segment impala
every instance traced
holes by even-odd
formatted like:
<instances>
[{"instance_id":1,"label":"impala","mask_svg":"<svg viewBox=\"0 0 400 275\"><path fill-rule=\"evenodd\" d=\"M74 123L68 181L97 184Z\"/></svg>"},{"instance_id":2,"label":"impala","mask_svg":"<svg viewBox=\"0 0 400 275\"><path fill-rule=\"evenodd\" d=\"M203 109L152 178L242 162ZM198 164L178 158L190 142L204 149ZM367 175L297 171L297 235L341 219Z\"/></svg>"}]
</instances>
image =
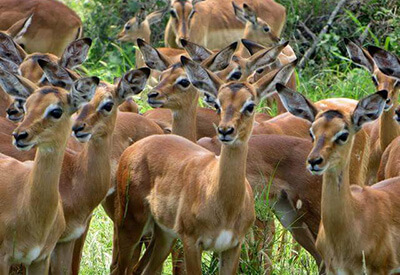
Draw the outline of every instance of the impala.
<instances>
[{"instance_id":1,"label":"impala","mask_svg":"<svg viewBox=\"0 0 400 275\"><path fill-rule=\"evenodd\" d=\"M20 45L29 53L39 52L46 53L51 53L60 56L68 44L73 41L82 37L83 31L82 23L78 15L64 4L58 1L48 0L2 0L0 4L0 30L7 31L16 41Z\"/></svg>"},{"instance_id":2,"label":"impala","mask_svg":"<svg viewBox=\"0 0 400 275\"><path fill-rule=\"evenodd\" d=\"M7 274L11 264L25 264L28 274L48 274L50 254L65 227L65 222L59 192L59 182L64 152L71 128L70 120L71 116L86 99L92 95L98 82L98 78L92 77L78 80L74 84L70 93L60 88L52 87L44 87L39 89L31 95L20 94L14 88L10 91L18 96L27 98L26 107L27 112L24 120L13 133L15 146L21 150L28 150L33 147L37 147L34 163L23 163L4 155L1 158L1 168L4 175L1 186L1 228L0 232L1 244L1 274ZM9 173L11 166L14 173Z\"/></svg>"},{"instance_id":3,"label":"impala","mask_svg":"<svg viewBox=\"0 0 400 275\"><path fill-rule=\"evenodd\" d=\"M388 94L386 90L379 91L360 100L355 109L350 112L346 112L335 110L318 111L316 107L302 95L290 89L278 84L277 89L285 106L291 113L312 123L310 130L313 140L313 147L307 159L307 169L312 173L323 176L321 203L321 224L318 235L316 245L324 260L328 272L333 273L360 274L364 272L371 274L387 274L399 265L400 221L396 211L400 208L398 200L400 193L400 178L395 178L380 182L370 187L362 187L355 185L351 185L349 168L351 148L354 142L354 136L365 124L378 118L385 107Z\"/></svg>"},{"instance_id":4,"label":"impala","mask_svg":"<svg viewBox=\"0 0 400 275\"><path fill-rule=\"evenodd\" d=\"M175 48L181 46L180 41L182 38L201 45L210 49L215 50L221 49L225 47L233 41L237 41L242 38L247 26L236 18L232 5L232 0L209 0L205 1L193 0L171 0L171 8L170 12L171 16L168 22L165 33L165 45ZM260 15L263 22L264 34L272 32L276 37L280 37L280 35L286 20L286 11L284 7L272 0L267 0L263 1L257 0L239 0L234 2L238 5L245 4L252 7L256 13Z\"/></svg>"},{"instance_id":5,"label":"impala","mask_svg":"<svg viewBox=\"0 0 400 275\"><path fill-rule=\"evenodd\" d=\"M375 122L365 127L371 137L370 142L370 158L367 169L368 172L366 180L366 184L370 185L376 182L378 171L382 155L385 150L394 139L400 135L400 127L397 122L392 119L395 114L394 111L398 104L398 98L400 86L400 81L390 77L381 72L368 51L347 39L345 39L346 47L353 62L365 68L371 73L373 81L378 91L384 89L389 92L386 107L381 117Z\"/></svg>"}]
</instances>

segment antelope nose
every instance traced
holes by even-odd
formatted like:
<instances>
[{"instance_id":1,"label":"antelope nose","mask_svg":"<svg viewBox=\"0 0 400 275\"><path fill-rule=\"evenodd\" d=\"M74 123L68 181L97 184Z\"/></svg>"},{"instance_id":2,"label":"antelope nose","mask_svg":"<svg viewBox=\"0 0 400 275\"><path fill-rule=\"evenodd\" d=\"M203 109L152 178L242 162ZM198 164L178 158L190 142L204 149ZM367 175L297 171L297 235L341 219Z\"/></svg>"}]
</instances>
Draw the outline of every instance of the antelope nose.
<instances>
[{"instance_id":1,"label":"antelope nose","mask_svg":"<svg viewBox=\"0 0 400 275\"><path fill-rule=\"evenodd\" d=\"M77 124L79 125L74 125L72 129L72 131L76 133L81 131L84 130L85 126L85 124Z\"/></svg>"},{"instance_id":2,"label":"antelope nose","mask_svg":"<svg viewBox=\"0 0 400 275\"><path fill-rule=\"evenodd\" d=\"M148 93L148 98L156 98L159 94L159 93L155 91L151 91L153 92Z\"/></svg>"},{"instance_id":3,"label":"antelope nose","mask_svg":"<svg viewBox=\"0 0 400 275\"><path fill-rule=\"evenodd\" d=\"M14 132L13 135L14 139L17 141L25 139L28 137L28 133L25 131L20 133Z\"/></svg>"},{"instance_id":4,"label":"antelope nose","mask_svg":"<svg viewBox=\"0 0 400 275\"><path fill-rule=\"evenodd\" d=\"M228 135L232 134L234 132L234 128L232 127L218 127L218 133L225 136Z\"/></svg>"},{"instance_id":5,"label":"antelope nose","mask_svg":"<svg viewBox=\"0 0 400 275\"><path fill-rule=\"evenodd\" d=\"M312 158L308 159L308 163L312 166L313 166L313 167L322 163L323 162L323 158L322 157L318 157L316 158Z\"/></svg>"}]
</instances>

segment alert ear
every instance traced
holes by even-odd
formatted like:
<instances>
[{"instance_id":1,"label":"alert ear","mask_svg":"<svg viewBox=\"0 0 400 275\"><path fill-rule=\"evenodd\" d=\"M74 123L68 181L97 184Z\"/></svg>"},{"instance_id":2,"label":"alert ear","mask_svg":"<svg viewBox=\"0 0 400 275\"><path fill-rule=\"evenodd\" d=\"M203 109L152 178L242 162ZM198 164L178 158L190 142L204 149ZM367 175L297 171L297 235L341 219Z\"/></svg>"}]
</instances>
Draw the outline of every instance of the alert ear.
<instances>
[{"instance_id":1,"label":"alert ear","mask_svg":"<svg viewBox=\"0 0 400 275\"><path fill-rule=\"evenodd\" d=\"M181 62L186 73L189 79L193 86L194 86L201 91L205 93L206 97L206 103L213 105L217 97L219 88L223 83L216 75L211 72L207 70L199 64L181 55Z\"/></svg>"},{"instance_id":2,"label":"alert ear","mask_svg":"<svg viewBox=\"0 0 400 275\"><path fill-rule=\"evenodd\" d=\"M25 100L38 88L36 85L27 79L23 77L4 70L0 69L0 85L4 91L14 98Z\"/></svg>"},{"instance_id":3,"label":"alert ear","mask_svg":"<svg viewBox=\"0 0 400 275\"><path fill-rule=\"evenodd\" d=\"M373 121L377 119L382 113L384 109L388 95L388 90L382 90L367 96L359 100L359 101L352 115L352 121L353 127L356 132L360 130L365 123Z\"/></svg>"},{"instance_id":4,"label":"alert ear","mask_svg":"<svg viewBox=\"0 0 400 275\"><path fill-rule=\"evenodd\" d=\"M210 57L213 53L213 52L202 46L195 43L189 41L185 39L181 39L180 41L182 46L189 55L192 60L199 63L205 60Z\"/></svg>"},{"instance_id":5,"label":"alert ear","mask_svg":"<svg viewBox=\"0 0 400 275\"><path fill-rule=\"evenodd\" d=\"M312 123L315 119L318 112L317 108L307 98L301 94L279 83L276 85L276 89L281 100L284 106L287 110L289 112L295 116L302 118L311 122Z\"/></svg>"},{"instance_id":6,"label":"alert ear","mask_svg":"<svg viewBox=\"0 0 400 275\"><path fill-rule=\"evenodd\" d=\"M170 9L170 4L168 4L167 7L161 10L155 11L147 15L146 19L149 23L149 25L152 25L157 23L161 21L163 17L167 14Z\"/></svg>"},{"instance_id":7,"label":"alert ear","mask_svg":"<svg viewBox=\"0 0 400 275\"><path fill-rule=\"evenodd\" d=\"M247 21L248 21L255 25L257 24L257 16L255 12L250 6L245 3L243 5L244 15Z\"/></svg>"},{"instance_id":8,"label":"alert ear","mask_svg":"<svg viewBox=\"0 0 400 275\"><path fill-rule=\"evenodd\" d=\"M14 39L16 40L20 38L26 33L28 29L31 25L32 23L33 15L32 13L29 17L25 18L22 19L13 24L6 32L9 35Z\"/></svg>"},{"instance_id":9,"label":"alert ear","mask_svg":"<svg viewBox=\"0 0 400 275\"><path fill-rule=\"evenodd\" d=\"M166 56L161 53L156 49L142 39L138 38L140 39L137 39L137 44L143 56L143 58L145 62L148 67L155 70L162 71L166 70L171 64L172 66L172 61Z\"/></svg>"},{"instance_id":10,"label":"alert ear","mask_svg":"<svg viewBox=\"0 0 400 275\"><path fill-rule=\"evenodd\" d=\"M62 67L58 64L49 60L42 59L38 59L38 61L37 61L39 65L42 69L46 78L50 83L51 85L59 87L66 89L70 88L74 81L74 80L69 73L66 68Z\"/></svg>"},{"instance_id":11,"label":"alert ear","mask_svg":"<svg viewBox=\"0 0 400 275\"><path fill-rule=\"evenodd\" d=\"M277 45L270 49L265 49L258 52L251 56L248 61L248 66L252 72L258 69L266 66L276 61L282 51L289 43L287 40L286 42Z\"/></svg>"},{"instance_id":12,"label":"alert ear","mask_svg":"<svg viewBox=\"0 0 400 275\"><path fill-rule=\"evenodd\" d=\"M242 44L244 45L250 54L251 55L253 55L258 52L267 48L264 46L253 41L246 39L241 39Z\"/></svg>"},{"instance_id":13,"label":"alert ear","mask_svg":"<svg viewBox=\"0 0 400 275\"><path fill-rule=\"evenodd\" d=\"M238 43L234 42L217 53L212 55L207 59L202 62L201 63L202 66L213 72L224 70L227 66L228 67L236 50Z\"/></svg>"},{"instance_id":14,"label":"alert ear","mask_svg":"<svg viewBox=\"0 0 400 275\"><path fill-rule=\"evenodd\" d=\"M80 107L81 105L90 101L93 97L95 93L97 87L100 81L101 80L97 77L84 77L86 78L81 78L75 81L72 86L71 89L69 96L70 100L71 110L72 113L77 111Z\"/></svg>"},{"instance_id":15,"label":"alert ear","mask_svg":"<svg viewBox=\"0 0 400 275\"><path fill-rule=\"evenodd\" d=\"M146 17L146 12L144 8L143 7L136 13L135 18L136 16L136 24L139 25L144 21L145 21Z\"/></svg>"},{"instance_id":16,"label":"alert ear","mask_svg":"<svg viewBox=\"0 0 400 275\"><path fill-rule=\"evenodd\" d=\"M260 100L268 96L274 92L277 84L281 84L285 85L288 81L293 73L295 68L297 64L297 60L287 64L279 69L271 78L270 74L265 75L254 84L255 87L257 92L258 100Z\"/></svg>"},{"instance_id":17,"label":"alert ear","mask_svg":"<svg viewBox=\"0 0 400 275\"><path fill-rule=\"evenodd\" d=\"M84 38L73 41L69 44L64 51L62 56L59 62L59 65L66 68L73 69L80 65L86 60L92 41L90 38Z\"/></svg>"},{"instance_id":18,"label":"alert ear","mask_svg":"<svg viewBox=\"0 0 400 275\"><path fill-rule=\"evenodd\" d=\"M25 51L16 43L15 42L12 37L3 32L0 32L0 57L2 57L15 63L18 65L20 65L27 55Z\"/></svg>"},{"instance_id":19,"label":"alert ear","mask_svg":"<svg viewBox=\"0 0 400 275\"><path fill-rule=\"evenodd\" d=\"M389 76L394 77L400 80L400 59L395 55L394 54L375 46L368 46L368 51L374 60L380 71Z\"/></svg>"},{"instance_id":20,"label":"alert ear","mask_svg":"<svg viewBox=\"0 0 400 275\"><path fill-rule=\"evenodd\" d=\"M130 96L138 94L145 88L146 84L151 72L150 68L145 67L135 70L131 70L124 74L118 84L117 89L117 95L119 99L120 105Z\"/></svg>"},{"instance_id":21,"label":"alert ear","mask_svg":"<svg viewBox=\"0 0 400 275\"><path fill-rule=\"evenodd\" d=\"M18 72L19 66L15 63L7 59L0 57L0 69L7 71L8 71L14 74L18 74Z\"/></svg>"},{"instance_id":22,"label":"alert ear","mask_svg":"<svg viewBox=\"0 0 400 275\"><path fill-rule=\"evenodd\" d=\"M361 47L356 44L350 40L346 38L344 40L346 47L348 53L352 61L357 65L365 68L371 73L375 72L374 71L374 62L372 58L367 51L366 51Z\"/></svg>"}]
</instances>

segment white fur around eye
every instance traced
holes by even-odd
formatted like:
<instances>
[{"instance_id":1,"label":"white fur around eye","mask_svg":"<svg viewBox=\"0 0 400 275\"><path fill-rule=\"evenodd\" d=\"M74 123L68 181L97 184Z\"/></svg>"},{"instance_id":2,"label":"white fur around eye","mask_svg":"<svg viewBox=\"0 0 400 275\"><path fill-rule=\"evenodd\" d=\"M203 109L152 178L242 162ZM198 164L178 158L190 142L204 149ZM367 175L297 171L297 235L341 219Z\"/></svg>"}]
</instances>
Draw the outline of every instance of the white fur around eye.
<instances>
[{"instance_id":1,"label":"white fur around eye","mask_svg":"<svg viewBox=\"0 0 400 275\"><path fill-rule=\"evenodd\" d=\"M48 106L45 111L43 117L46 118L49 114L52 111L56 109L60 109L60 106L57 104L52 104ZM25 103L24 106L24 110L26 113L25 107Z\"/></svg>"},{"instance_id":2,"label":"white fur around eye","mask_svg":"<svg viewBox=\"0 0 400 275\"><path fill-rule=\"evenodd\" d=\"M112 99L107 97L108 98L105 98L102 100L98 106L97 111L103 110L102 109L103 107L110 102L114 102L113 101Z\"/></svg>"},{"instance_id":3,"label":"white fur around eye","mask_svg":"<svg viewBox=\"0 0 400 275\"><path fill-rule=\"evenodd\" d=\"M249 105L254 105L255 108L255 102L250 98L248 98L244 104L240 111L241 112L243 113Z\"/></svg>"},{"instance_id":4,"label":"white fur around eye","mask_svg":"<svg viewBox=\"0 0 400 275\"><path fill-rule=\"evenodd\" d=\"M310 131L310 134L313 140L314 139L315 141L315 136L313 131L311 127L309 131Z\"/></svg>"},{"instance_id":5,"label":"white fur around eye","mask_svg":"<svg viewBox=\"0 0 400 275\"><path fill-rule=\"evenodd\" d=\"M339 137L343 134L349 133L348 130L343 130L339 132L330 140L333 142L338 141L338 137ZM347 140L345 142L349 141L348 140L348 137ZM343 143L341 140L340 143Z\"/></svg>"},{"instance_id":6,"label":"white fur around eye","mask_svg":"<svg viewBox=\"0 0 400 275\"><path fill-rule=\"evenodd\" d=\"M226 79L229 80L231 79L234 74L238 72L241 73L241 71L240 67L236 67L236 68L232 70L229 74Z\"/></svg>"}]
</instances>

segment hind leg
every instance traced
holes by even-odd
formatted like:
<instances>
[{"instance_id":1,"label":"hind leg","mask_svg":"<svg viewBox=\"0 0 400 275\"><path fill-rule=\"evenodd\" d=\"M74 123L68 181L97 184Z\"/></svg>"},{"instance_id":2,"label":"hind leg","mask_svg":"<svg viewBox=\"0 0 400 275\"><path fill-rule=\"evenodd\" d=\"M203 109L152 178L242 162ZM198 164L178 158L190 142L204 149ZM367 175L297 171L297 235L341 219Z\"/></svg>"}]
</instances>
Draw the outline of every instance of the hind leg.
<instances>
[{"instance_id":1,"label":"hind leg","mask_svg":"<svg viewBox=\"0 0 400 275\"><path fill-rule=\"evenodd\" d=\"M39 262L35 262L26 268L27 272L28 275L47 275L49 274L50 262L50 258L49 256L45 259ZM65 274L63 273L58 273L61 274Z\"/></svg>"},{"instance_id":2,"label":"hind leg","mask_svg":"<svg viewBox=\"0 0 400 275\"><path fill-rule=\"evenodd\" d=\"M146 267L143 274L153 275L151 274L161 274L163 264L165 260L168 256L175 241L175 238L168 233L162 230L159 226L155 225L153 234L154 244L153 252L150 257L149 262Z\"/></svg>"}]
</instances>

